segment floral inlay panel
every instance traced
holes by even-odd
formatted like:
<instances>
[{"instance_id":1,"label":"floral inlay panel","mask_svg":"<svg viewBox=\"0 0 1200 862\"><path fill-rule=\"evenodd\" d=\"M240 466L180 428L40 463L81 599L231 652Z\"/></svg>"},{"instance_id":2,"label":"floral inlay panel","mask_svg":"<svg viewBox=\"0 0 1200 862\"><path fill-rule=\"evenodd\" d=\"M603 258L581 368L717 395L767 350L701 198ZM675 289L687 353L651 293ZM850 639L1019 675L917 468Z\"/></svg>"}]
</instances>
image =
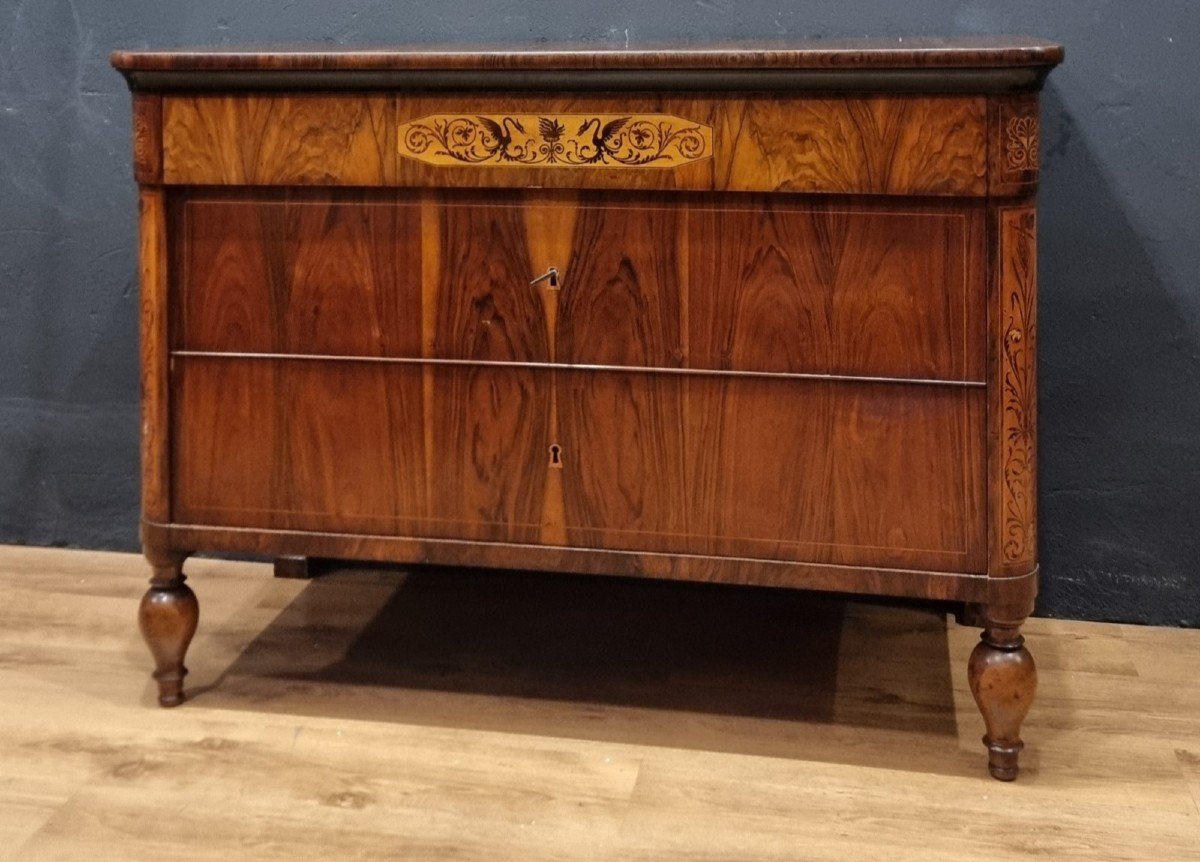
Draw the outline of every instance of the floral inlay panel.
<instances>
[{"instance_id":1,"label":"floral inlay panel","mask_svg":"<svg viewBox=\"0 0 1200 862\"><path fill-rule=\"evenodd\" d=\"M439 166L620 167L674 167L712 156L712 127L667 114L624 115L604 114L514 114L492 115L432 114L399 125L399 152L404 157Z\"/></svg>"}]
</instances>

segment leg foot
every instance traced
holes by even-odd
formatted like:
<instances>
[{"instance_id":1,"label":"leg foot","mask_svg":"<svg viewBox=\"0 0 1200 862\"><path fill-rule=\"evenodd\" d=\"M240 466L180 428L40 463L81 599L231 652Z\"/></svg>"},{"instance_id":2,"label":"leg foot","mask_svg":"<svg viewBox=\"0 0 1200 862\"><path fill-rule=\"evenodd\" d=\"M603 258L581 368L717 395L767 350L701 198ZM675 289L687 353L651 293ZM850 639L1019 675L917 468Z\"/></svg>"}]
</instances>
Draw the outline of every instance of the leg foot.
<instances>
[{"instance_id":1,"label":"leg foot","mask_svg":"<svg viewBox=\"0 0 1200 862\"><path fill-rule=\"evenodd\" d=\"M186 577L182 574L182 557L161 565L155 564L151 585L141 602L138 616L140 630L154 658L156 666L153 676L158 686L159 702L162 707L173 707L183 702L183 680L187 672L183 659L198 624L198 603L194 593L184 582Z\"/></svg>"},{"instance_id":2,"label":"leg foot","mask_svg":"<svg viewBox=\"0 0 1200 862\"><path fill-rule=\"evenodd\" d=\"M1002 626L990 623L970 656L968 671L970 688L985 722L986 734L983 740L989 755L989 771L994 778L1004 781L1014 780L1018 773L1018 758L1023 745L1020 735L1020 727L1030 708L1036 689L1036 667L1017 626Z\"/></svg>"},{"instance_id":3,"label":"leg foot","mask_svg":"<svg viewBox=\"0 0 1200 862\"><path fill-rule=\"evenodd\" d=\"M322 568L321 561L314 558L303 556L279 556L274 559L274 576L278 578L297 579L312 579L321 573Z\"/></svg>"}]
</instances>

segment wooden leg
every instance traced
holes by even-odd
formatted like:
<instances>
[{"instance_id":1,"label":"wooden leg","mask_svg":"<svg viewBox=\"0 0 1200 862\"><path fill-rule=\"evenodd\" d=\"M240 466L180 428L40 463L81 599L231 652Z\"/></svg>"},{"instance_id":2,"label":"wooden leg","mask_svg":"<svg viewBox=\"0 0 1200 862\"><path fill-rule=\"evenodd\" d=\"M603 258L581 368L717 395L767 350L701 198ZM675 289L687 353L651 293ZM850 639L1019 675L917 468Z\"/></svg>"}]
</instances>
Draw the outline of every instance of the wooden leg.
<instances>
[{"instance_id":1,"label":"wooden leg","mask_svg":"<svg viewBox=\"0 0 1200 862\"><path fill-rule=\"evenodd\" d=\"M971 691L985 721L986 731L983 741L988 750L990 774L997 780L1013 781L1018 775L1018 758L1024 744L1020 738L1020 727L1031 706L1037 683L1035 664L1016 625L1000 625L989 621L970 657L968 675Z\"/></svg>"},{"instance_id":2,"label":"wooden leg","mask_svg":"<svg viewBox=\"0 0 1200 862\"><path fill-rule=\"evenodd\" d=\"M187 672L183 660L198 623L198 604L195 594L185 583L182 566L186 554L149 554L154 572L149 589L141 601L138 618L140 630L154 658L156 666L153 676L158 686L158 701L162 707L172 707L183 703L183 680Z\"/></svg>"}]
</instances>

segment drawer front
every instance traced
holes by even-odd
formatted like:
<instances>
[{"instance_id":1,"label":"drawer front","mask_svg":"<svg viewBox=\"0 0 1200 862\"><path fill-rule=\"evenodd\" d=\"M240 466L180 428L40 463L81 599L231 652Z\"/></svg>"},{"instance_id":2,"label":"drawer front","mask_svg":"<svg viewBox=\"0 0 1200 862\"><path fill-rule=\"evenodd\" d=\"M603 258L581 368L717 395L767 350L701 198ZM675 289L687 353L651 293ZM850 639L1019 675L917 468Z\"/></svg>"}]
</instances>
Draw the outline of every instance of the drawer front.
<instances>
[{"instance_id":1,"label":"drawer front","mask_svg":"<svg viewBox=\"0 0 1200 862\"><path fill-rule=\"evenodd\" d=\"M564 465L564 516L570 545L938 570L981 571L985 563L983 480L983 390L863 383L574 372L558 375L557 428Z\"/></svg>"},{"instance_id":2,"label":"drawer front","mask_svg":"<svg viewBox=\"0 0 1200 862\"><path fill-rule=\"evenodd\" d=\"M393 535L954 571L983 571L986 547L983 492L985 404L983 390L909 385L489 367L423 367L385 363L190 357L177 362L174 408L174 521L209 525Z\"/></svg>"},{"instance_id":3,"label":"drawer front","mask_svg":"<svg viewBox=\"0 0 1200 862\"><path fill-rule=\"evenodd\" d=\"M804 202L767 197L719 198L709 196L494 194L323 192L272 197L188 195L172 210L178 229L174 270L178 297L174 345L182 350L359 356L912 378L978 382L983 379L985 311L983 211L975 204ZM557 276L530 284L553 268Z\"/></svg>"},{"instance_id":4,"label":"drawer front","mask_svg":"<svg viewBox=\"0 0 1200 862\"><path fill-rule=\"evenodd\" d=\"M168 184L243 185L390 185L395 176L394 99L384 95L286 95L262 96L168 96L163 99L162 121L163 181Z\"/></svg>"},{"instance_id":5,"label":"drawer front","mask_svg":"<svg viewBox=\"0 0 1200 862\"><path fill-rule=\"evenodd\" d=\"M167 95L163 100L163 178L168 184L291 185L395 185L419 187L595 188L915 195L985 195L987 186L987 99L967 96L864 96L833 98L792 97L775 93L692 97L523 95L392 96L351 94L337 95Z\"/></svg>"},{"instance_id":6,"label":"drawer front","mask_svg":"<svg viewBox=\"0 0 1200 862\"><path fill-rule=\"evenodd\" d=\"M350 191L337 197L288 202L281 196L257 197L189 194L174 201L170 211L173 233L171 277L173 297L172 347L187 350L342 355L420 356L423 312L420 279L422 256L420 205L399 206Z\"/></svg>"}]
</instances>

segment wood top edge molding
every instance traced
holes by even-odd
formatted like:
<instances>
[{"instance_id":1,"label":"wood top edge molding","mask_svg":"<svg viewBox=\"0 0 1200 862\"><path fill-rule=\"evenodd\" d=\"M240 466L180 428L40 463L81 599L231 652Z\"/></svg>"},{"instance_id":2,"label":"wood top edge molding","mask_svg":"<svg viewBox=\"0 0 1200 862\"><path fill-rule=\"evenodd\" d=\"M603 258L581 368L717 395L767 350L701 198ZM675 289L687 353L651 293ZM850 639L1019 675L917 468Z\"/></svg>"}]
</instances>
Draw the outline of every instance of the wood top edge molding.
<instances>
[{"instance_id":1,"label":"wood top edge molding","mask_svg":"<svg viewBox=\"0 0 1200 862\"><path fill-rule=\"evenodd\" d=\"M982 68L1056 65L1064 58L1062 45L1032 37L995 37L891 39L769 41L699 45L660 45L631 48L601 46L585 50L577 46L420 45L374 48L334 47L308 48L233 48L113 51L112 64L122 70L205 69L209 70L284 69L328 70L343 69L409 70L492 69L532 70L645 69L730 69L903 68Z\"/></svg>"},{"instance_id":2,"label":"wood top edge molding","mask_svg":"<svg viewBox=\"0 0 1200 862\"><path fill-rule=\"evenodd\" d=\"M460 89L629 89L748 90L752 89L865 90L904 92L1008 92L1039 89L1047 73L1064 58L1061 44L1012 36L955 39L807 41L625 49L605 48L585 50L539 46L531 48L416 46L392 49L227 49L112 52L111 62L136 90L273 89L277 88L346 89L393 88Z\"/></svg>"}]
</instances>

